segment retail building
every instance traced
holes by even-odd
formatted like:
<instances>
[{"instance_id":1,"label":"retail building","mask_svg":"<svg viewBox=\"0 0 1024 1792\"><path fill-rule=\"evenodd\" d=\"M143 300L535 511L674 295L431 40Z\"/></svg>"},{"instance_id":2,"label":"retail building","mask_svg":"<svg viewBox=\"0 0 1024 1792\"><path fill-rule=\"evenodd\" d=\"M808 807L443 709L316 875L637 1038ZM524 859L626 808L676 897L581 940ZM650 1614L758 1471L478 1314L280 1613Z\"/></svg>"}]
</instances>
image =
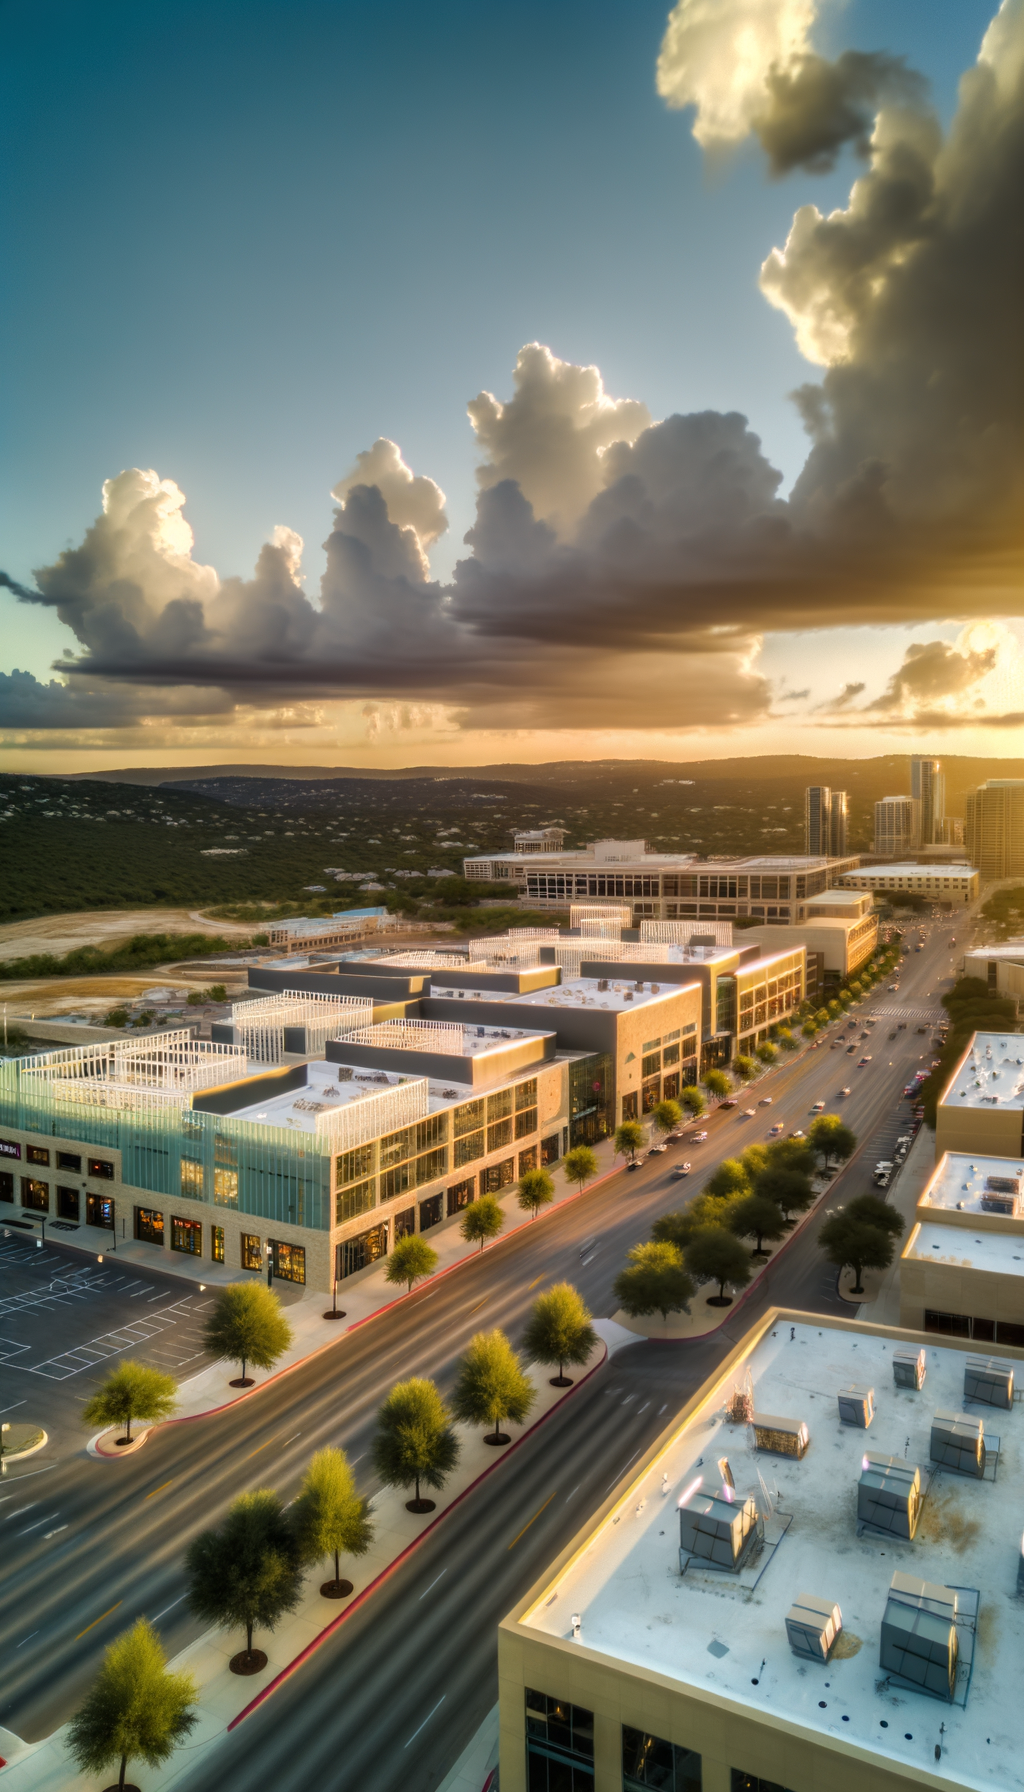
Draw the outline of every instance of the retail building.
<instances>
[{"instance_id":1,"label":"retail building","mask_svg":"<svg viewBox=\"0 0 1024 1792\"><path fill-rule=\"evenodd\" d=\"M900 1264L900 1322L911 1329L970 1339L995 1348L1024 1347L1024 1155L1008 1158L946 1151L917 1204L916 1221L906 1241Z\"/></svg>"},{"instance_id":2,"label":"retail building","mask_svg":"<svg viewBox=\"0 0 1024 1792\"><path fill-rule=\"evenodd\" d=\"M980 891L980 878L977 870L966 863L924 863L907 861L891 864L863 866L856 870L845 872L840 880L844 888L876 891L880 894L903 891L925 897L936 903L962 907L977 901Z\"/></svg>"},{"instance_id":3,"label":"retail building","mask_svg":"<svg viewBox=\"0 0 1024 1792\"><path fill-rule=\"evenodd\" d=\"M936 1118L936 1158L946 1152L982 1153L990 1156L1016 1157L1024 1145L1024 1038L1014 1033L977 1033L972 1036L939 1099Z\"/></svg>"}]
</instances>

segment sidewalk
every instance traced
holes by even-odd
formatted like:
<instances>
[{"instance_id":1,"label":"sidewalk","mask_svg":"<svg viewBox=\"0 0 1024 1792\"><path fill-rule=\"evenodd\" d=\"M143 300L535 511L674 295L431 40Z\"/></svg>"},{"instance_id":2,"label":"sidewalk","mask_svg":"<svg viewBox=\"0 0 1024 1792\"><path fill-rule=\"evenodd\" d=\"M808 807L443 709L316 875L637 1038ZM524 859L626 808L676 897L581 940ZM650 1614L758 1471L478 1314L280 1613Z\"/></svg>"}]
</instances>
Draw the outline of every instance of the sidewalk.
<instances>
[{"instance_id":1,"label":"sidewalk","mask_svg":"<svg viewBox=\"0 0 1024 1792\"><path fill-rule=\"evenodd\" d=\"M132 1761L129 1776L144 1792L159 1792L182 1783L204 1753L266 1698L345 1622L438 1524L528 1436L601 1367L610 1351L602 1338L568 1390L551 1388L546 1367L527 1371L538 1395L526 1426L506 1425L513 1442L501 1449L484 1443L482 1429L455 1426L461 1445L459 1464L437 1501L436 1512L422 1517L405 1511L409 1491L380 1490L370 1501L375 1525L374 1542L364 1558L343 1558L343 1571L353 1578L357 1590L345 1600L325 1599L318 1590L332 1569L326 1560L306 1575L302 1605L273 1633L257 1630L254 1643L268 1654L267 1666L258 1674L246 1677L231 1674L227 1663L245 1642L240 1632L212 1629L178 1654L169 1666L190 1672L198 1684L198 1722L191 1736L163 1768L150 1769L141 1761ZM67 1755L67 1724L39 1743L26 1744L12 1732L0 1729L0 1754L7 1760L3 1783L5 1792L92 1792L110 1782L110 1769L99 1775L80 1775Z\"/></svg>"}]
</instances>

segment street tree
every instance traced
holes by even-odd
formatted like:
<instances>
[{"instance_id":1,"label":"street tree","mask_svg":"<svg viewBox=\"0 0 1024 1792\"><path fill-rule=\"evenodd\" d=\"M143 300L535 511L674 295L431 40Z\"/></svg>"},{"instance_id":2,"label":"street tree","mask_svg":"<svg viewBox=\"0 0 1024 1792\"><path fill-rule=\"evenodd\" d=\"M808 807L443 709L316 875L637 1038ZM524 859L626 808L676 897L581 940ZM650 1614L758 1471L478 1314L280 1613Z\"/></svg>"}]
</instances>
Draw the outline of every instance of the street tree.
<instances>
[{"instance_id":1,"label":"street tree","mask_svg":"<svg viewBox=\"0 0 1024 1792\"><path fill-rule=\"evenodd\" d=\"M652 1237L655 1242L669 1242L683 1251L695 1232L706 1226L721 1225L729 1204L727 1200L702 1191L686 1209L658 1216L652 1226Z\"/></svg>"},{"instance_id":2,"label":"street tree","mask_svg":"<svg viewBox=\"0 0 1024 1792\"><path fill-rule=\"evenodd\" d=\"M799 1044L789 1027L780 1028L776 1041L782 1050L789 1052L799 1049Z\"/></svg>"},{"instance_id":3,"label":"street tree","mask_svg":"<svg viewBox=\"0 0 1024 1792\"><path fill-rule=\"evenodd\" d=\"M599 1166L596 1154L589 1146L579 1145L567 1152L563 1160L564 1173L569 1180L578 1184L580 1189L597 1174Z\"/></svg>"},{"instance_id":4,"label":"street tree","mask_svg":"<svg viewBox=\"0 0 1024 1792\"><path fill-rule=\"evenodd\" d=\"M727 1158L719 1164L705 1185L706 1192L720 1198L730 1199L738 1195L745 1195L750 1192L750 1179L744 1166L737 1158Z\"/></svg>"},{"instance_id":5,"label":"street tree","mask_svg":"<svg viewBox=\"0 0 1024 1792\"><path fill-rule=\"evenodd\" d=\"M131 1444L131 1421L140 1420L155 1423L168 1419L176 1409L178 1386L173 1376L131 1360L126 1360L112 1369L98 1389L82 1408L81 1419L87 1426L124 1424L126 1433L115 1441L120 1445Z\"/></svg>"},{"instance_id":6,"label":"street tree","mask_svg":"<svg viewBox=\"0 0 1024 1792\"><path fill-rule=\"evenodd\" d=\"M562 1387L572 1385L572 1380L564 1374L565 1363L579 1367L586 1362L597 1341L589 1310L576 1289L565 1281L542 1293L534 1303L523 1335L523 1347L530 1360L550 1366L557 1364L558 1374L551 1379L550 1385Z\"/></svg>"},{"instance_id":7,"label":"street tree","mask_svg":"<svg viewBox=\"0 0 1024 1792\"><path fill-rule=\"evenodd\" d=\"M723 1226L713 1226L701 1229L694 1234L685 1250L685 1265L694 1280L700 1283L717 1282L719 1286L718 1296L709 1297L708 1305L723 1306L732 1304L731 1297L725 1295L726 1285L738 1290L747 1286L751 1278L751 1267L749 1255L737 1238Z\"/></svg>"},{"instance_id":8,"label":"street tree","mask_svg":"<svg viewBox=\"0 0 1024 1792\"><path fill-rule=\"evenodd\" d=\"M690 1116L698 1119L706 1110L706 1099L700 1088L695 1085L688 1085L681 1090L680 1102Z\"/></svg>"},{"instance_id":9,"label":"street tree","mask_svg":"<svg viewBox=\"0 0 1024 1792\"><path fill-rule=\"evenodd\" d=\"M851 1293L860 1294L864 1292L862 1282L864 1269L884 1270L891 1266L896 1244L889 1233L840 1208L827 1217L818 1234L818 1243L827 1259L840 1269L852 1267L856 1279Z\"/></svg>"},{"instance_id":10,"label":"street tree","mask_svg":"<svg viewBox=\"0 0 1024 1792\"><path fill-rule=\"evenodd\" d=\"M629 1251L626 1266L617 1277L613 1285L613 1292L622 1310L632 1317L642 1317L659 1312L666 1323L670 1313L688 1310L687 1304L694 1294L694 1284L685 1267L682 1251L673 1243L659 1240L637 1245Z\"/></svg>"},{"instance_id":11,"label":"street tree","mask_svg":"<svg viewBox=\"0 0 1024 1792\"><path fill-rule=\"evenodd\" d=\"M856 1135L837 1114L821 1114L815 1118L808 1129L808 1139L812 1149L821 1155L827 1168L833 1162L845 1162L851 1157L857 1146Z\"/></svg>"},{"instance_id":12,"label":"street tree","mask_svg":"<svg viewBox=\"0 0 1024 1792\"><path fill-rule=\"evenodd\" d=\"M734 1059L733 1068L736 1074L745 1082L754 1077L760 1067L756 1058L745 1054L740 1054Z\"/></svg>"},{"instance_id":13,"label":"street tree","mask_svg":"<svg viewBox=\"0 0 1024 1792\"><path fill-rule=\"evenodd\" d=\"M774 1044L768 1041L764 1041L756 1047L755 1055L764 1065L768 1066L774 1063L778 1056L778 1049Z\"/></svg>"},{"instance_id":14,"label":"street tree","mask_svg":"<svg viewBox=\"0 0 1024 1792\"><path fill-rule=\"evenodd\" d=\"M485 1243L499 1236L505 1224L505 1212L495 1195L484 1195L464 1209L460 1225L461 1235L466 1242L478 1242L482 1253Z\"/></svg>"},{"instance_id":15,"label":"street tree","mask_svg":"<svg viewBox=\"0 0 1024 1792\"><path fill-rule=\"evenodd\" d=\"M672 1099L664 1099L654 1106L651 1117L656 1128L664 1137L676 1131L683 1121L683 1111L679 1103Z\"/></svg>"},{"instance_id":16,"label":"street tree","mask_svg":"<svg viewBox=\"0 0 1024 1792\"><path fill-rule=\"evenodd\" d=\"M776 1203L763 1194L755 1192L729 1203L723 1221L726 1228L738 1238L754 1238L755 1248L752 1254L756 1256L766 1255L763 1249L764 1238L774 1243L784 1235L786 1229L784 1219Z\"/></svg>"},{"instance_id":17,"label":"street tree","mask_svg":"<svg viewBox=\"0 0 1024 1792\"><path fill-rule=\"evenodd\" d=\"M878 1195L867 1192L848 1202L843 1210L848 1216L875 1227L896 1239L900 1238L905 1230L905 1220L891 1205Z\"/></svg>"},{"instance_id":18,"label":"street tree","mask_svg":"<svg viewBox=\"0 0 1024 1792\"><path fill-rule=\"evenodd\" d=\"M397 1241L389 1255L385 1277L386 1282L392 1285L406 1284L407 1292L411 1292L416 1281L428 1277L436 1271L439 1261L438 1253L420 1235L410 1234Z\"/></svg>"},{"instance_id":19,"label":"street tree","mask_svg":"<svg viewBox=\"0 0 1024 1792\"><path fill-rule=\"evenodd\" d=\"M467 1424L493 1424L494 1430L483 1439L487 1443L497 1445L510 1442L510 1436L499 1429L502 1421L522 1424L535 1400L536 1392L508 1338L500 1329L475 1334L460 1361L451 1403L454 1417Z\"/></svg>"},{"instance_id":20,"label":"street tree","mask_svg":"<svg viewBox=\"0 0 1024 1792\"><path fill-rule=\"evenodd\" d=\"M214 1306L205 1326L204 1341L207 1353L217 1361L238 1361L241 1367L241 1376L231 1386L252 1386L252 1379L246 1377L247 1365L269 1370L293 1342L293 1334L274 1292L258 1283L234 1283L219 1289L214 1297Z\"/></svg>"},{"instance_id":21,"label":"street tree","mask_svg":"<svg viewBox=\"0 0 1024 1792\"><path fill-rule=\"evenodd\" d=\"M554 1180L546 1169L537 1168L524 1171L520 1176L517 1200L522 1211L530 1212L535 1220L540 1209L553 1201L555 1190Z\"/></svg>"},{"instance_id":22,"label":"street tree","mask_svg":"<svg viewBox=\"0 0 1024 1792\"><path fill-rule=\"evenodd\" d=\"M336 1448L327 1447L316 1452L311 1459L299 1493L290 1510L301 1562L311 1565L333 1554L335 1572L333 1581L323 1582L320 1591L326 1597L345 1597L353 1591L353 1583L340 1577L340 1555L363 1556L369 1548L374 1534L368 1503L356 1490L354 1478L344 1452Z\"/></svg>"},{"instance_id":23,"label":"street tree","mask_svg":"<svg viewBox=\"0 0 1024 1792\"><path fill-rule=\"evenodd\" d=\"M816 1197L810 1178L799 1170L780 1165L770 1164L754 1178L753 1191L756 1196L772 1201L787 1221L794 1212L798 1213L806 1211L813 1203Z\"/></svg>"},{"instance_id":24,"label":"street tree","mask_svg":"<svg viewBox=\"0 0 1024 1792\"><path fill-rule=\"evenodd\" d=\"M752 1185L755 1178L767 1167L771 1160L770 1153L770 1148L768 1144L755 1143L746 1147L741 1153L739 1161L747 1175L748 1182Z\"/></svg>"},{"instance_id":25,"label":"street tree","mask_svg":"<svg viewBox=\"0 0 1024 1792\"><path fill-rule=\"evenodd\" d=\"M140 1758L153 1768L163 1765L196 1724L199 1715L192 1707L199 1694L190 1674L169 1672L160 1639L146 1618L139 1618L131 1628L119 1635L105 1652L103 1663L83 1703L71 1721L67 1739L70 1753L83 1774L100 1774L119 1762L118 1792L138 1792L126 1786L125 1774L129 1761Z\"/></svg>"},{"instance_id":26,"label":"street tree","mask_svg":"<svg viewBox=\"0 0 1024 1792\"><path fill-rule=\"evenodd\" d=\"M435 1509L436 1501L421 1497L421 1483L437 1490L442 1488L458 1462L459 1442L451 1423L451 1414L435 1384L425 1378L412 1378L393 1387L378 1412L378 1427L371 1450L375 1468L384 1486L403 1489L414 1483L415 1497L406 1502L406 1510L423 1514Z\"/></svg>"},{"instance_id":27,"label":"street tree","mask_svg":"<svg viewBox=\"0 0 1024 1792\"><path fill-rule=\"evenodd\" d=\"M253 1632L256 1625L273 1631L280 1619L295 1609L301 1599L302 1579L297 1539L276 1491L258 1488L240 1495L229 1508L221 1526L198 1535L186 1551L185 1564L190 1584L187 1602L198 1618L225 1628L244 1627L246 1648L234 1656L229 1664L233 1672L243 1674L257 1673L267 1664L265 1652L253 1649Z\"/></svg>"},{"instance_id":28,"label":"street tree","mask_svg":"<svg viewBox=\"0 0 1024 1792\"><path fill-rule=\"evenodd\" d=\"M711 1095L717 1097L727 1097L731 1091L732 1086L730 1078L724 1070L715 1068L707 1071L702 1079L704 1086Z\"/></svg>"},{"instance_id":29,"label":"street tree","mask_svg":"<svg viewBox=\"0 0 1024 1792\"><path fill-rule=\"evenodd\" d=\"M631 1164L635 1162L645 1143L645 1129L639 1120L627 1119L620 1123L613 1136L616 1154L628 1157Z\"/></svg>"},{"instance_id":30,"label":"street tree","mask_svg":"<svg viewBox=\"0 0 1024 1792\"><path fill-rule=\"evenodd\" d=\"M818 1167L816 1155L807 1139L789 1138L781 1138L771 1142L767 1147L768 1160L773 1168L785 1168L799 1171L810 1179L814 1177Z\"/></svg>"}]
</instances>

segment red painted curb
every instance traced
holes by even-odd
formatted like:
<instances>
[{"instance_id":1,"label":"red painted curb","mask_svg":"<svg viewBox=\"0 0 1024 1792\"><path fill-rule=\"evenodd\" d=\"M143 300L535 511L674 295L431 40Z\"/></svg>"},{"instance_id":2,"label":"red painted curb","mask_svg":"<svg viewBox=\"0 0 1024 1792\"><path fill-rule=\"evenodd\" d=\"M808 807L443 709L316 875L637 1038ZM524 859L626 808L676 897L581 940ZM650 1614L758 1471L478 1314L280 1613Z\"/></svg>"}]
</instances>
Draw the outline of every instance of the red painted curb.
<instances>
[{"instance_id":1,"label":"red painted curb","mask_svg":"<svg viewBox=\"0 0 1024 1792\"><path fill-rule=\"evenodd\" d=\"M226 1727L228 1733L244 1720L310 1657L397 1569L402 1563L461 1502L486 1479L574 1393L608 1361L608 1350L605 1344L603 1357L580 1379L506 1449L503 1455L491 1463L415 1538L391 1561L369 1585L284 1668L250 1702Z\"/></svg>"}]
</instances>

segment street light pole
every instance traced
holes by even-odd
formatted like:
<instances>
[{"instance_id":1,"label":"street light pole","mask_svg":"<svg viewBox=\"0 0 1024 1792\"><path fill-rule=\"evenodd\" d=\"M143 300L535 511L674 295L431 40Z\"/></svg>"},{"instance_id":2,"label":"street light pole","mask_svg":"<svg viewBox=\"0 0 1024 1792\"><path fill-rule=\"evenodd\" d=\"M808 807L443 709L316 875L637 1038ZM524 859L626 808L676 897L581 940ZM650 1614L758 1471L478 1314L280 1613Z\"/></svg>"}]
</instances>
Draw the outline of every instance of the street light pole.
<instances>
[{"instance_id":1,"label":"street light pole","mask_svg":"<svg viewBox=\"0 0 1024 1792\"><path fill-rule=\"evenodd\" d=\"M268 1289L272 1287L273 1275L273 1259L272 1246L268 1240L265 1247L267 1267L267 1283Z\"/></svg>"},{"instance_id":2,"label":"street light pole","mask_svg":"<svg viewBox=\"0 0 1024 1792\"><path fill-rule=\"evenodd\" d=\"M345 1311L337 1308L337 1262L335 1261L334 1274L332 1280L332 1308L323 1313L323 1318L327 1320L337 1320L346 1316Z\"/></svg>"}]
</instances>

